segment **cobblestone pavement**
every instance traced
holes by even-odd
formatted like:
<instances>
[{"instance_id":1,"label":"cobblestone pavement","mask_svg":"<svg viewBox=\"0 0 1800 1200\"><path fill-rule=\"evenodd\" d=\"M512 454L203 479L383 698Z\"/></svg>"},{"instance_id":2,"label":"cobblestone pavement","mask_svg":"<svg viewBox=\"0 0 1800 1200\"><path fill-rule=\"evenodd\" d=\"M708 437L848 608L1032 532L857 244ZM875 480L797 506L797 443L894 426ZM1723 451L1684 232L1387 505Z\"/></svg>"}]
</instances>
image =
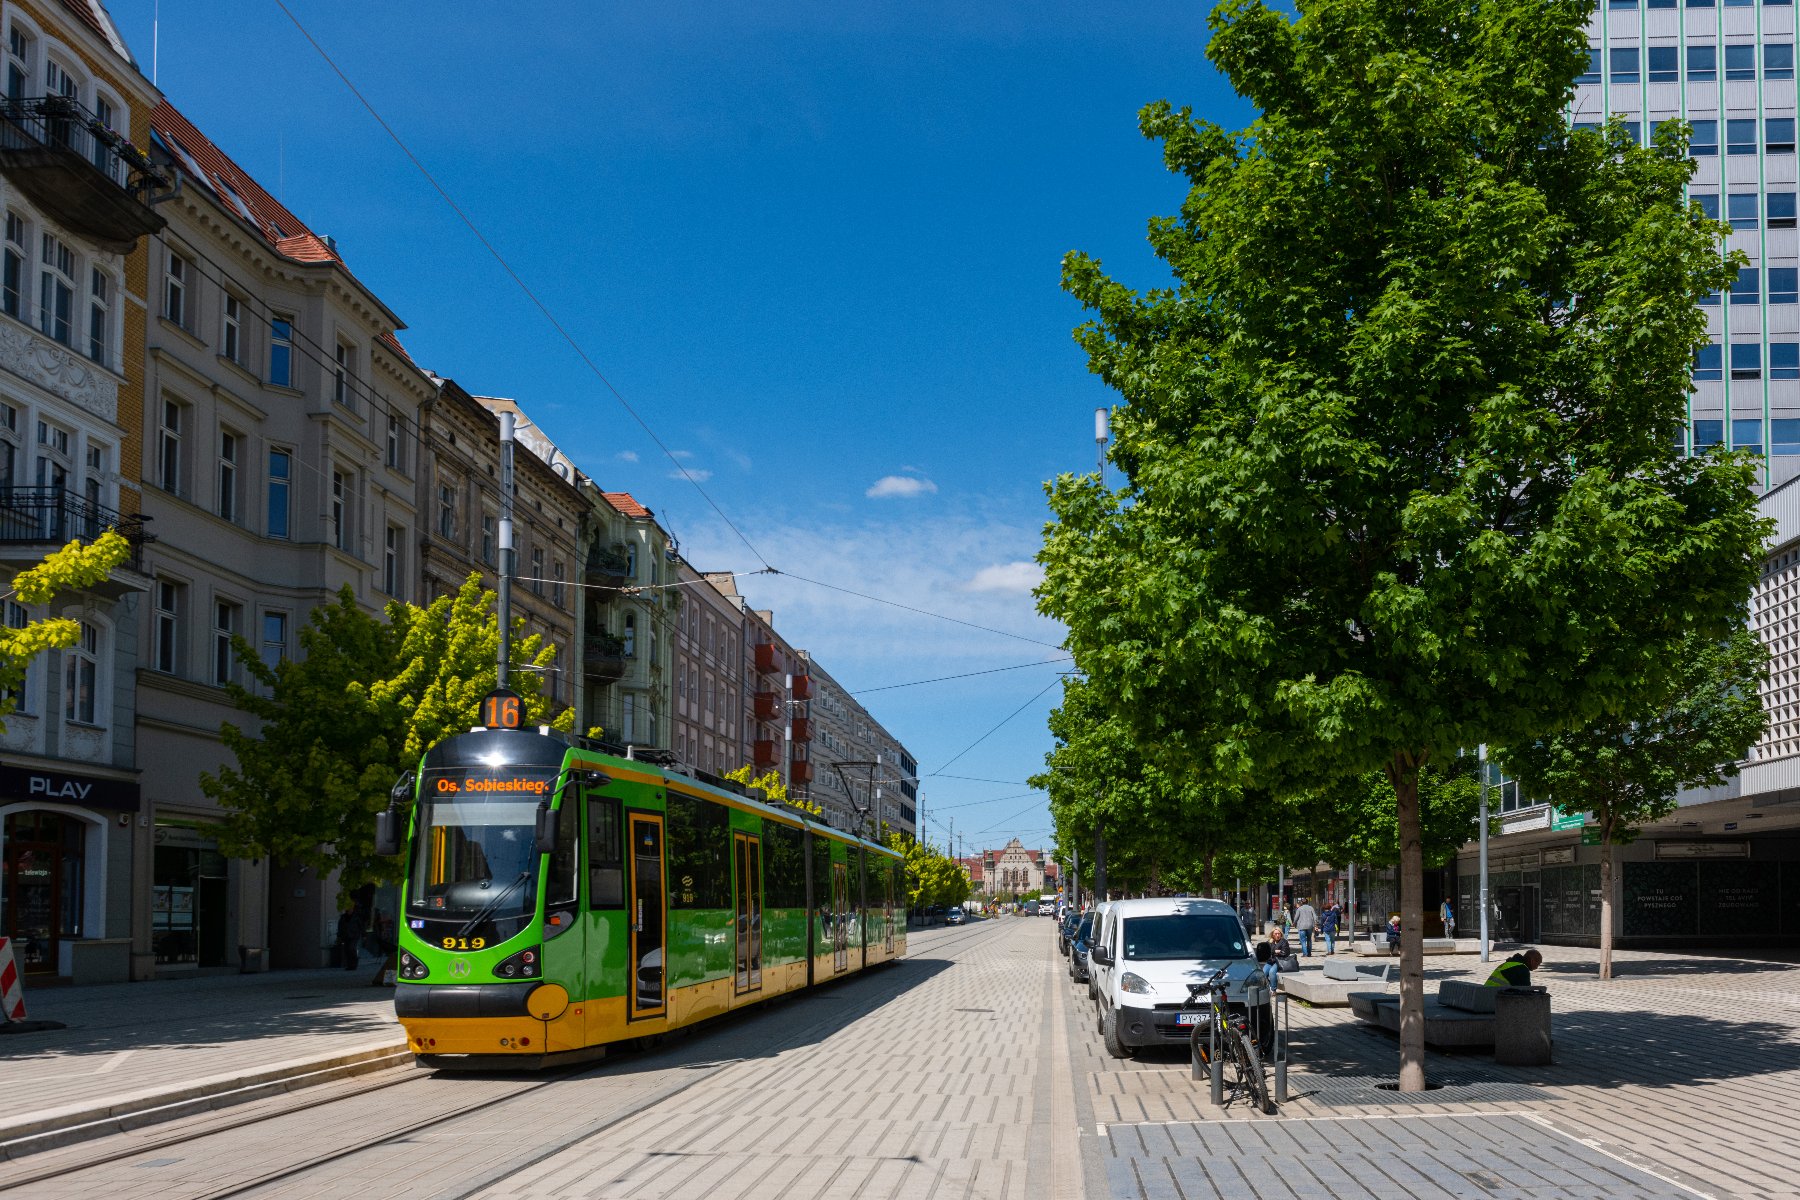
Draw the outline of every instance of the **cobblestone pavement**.
<instances>
[{"instance_id":1,"label":"cobblestone pavement","mask_svg":"<svg viewBox=\"0 0 1800 1200\"><path fill-rule=\"evenodd\" d=\"M1428 1074L1440 1089L1408 1097L1377 1088L1398 1075L1394 1035L1359 1025L1347 1009L1290 1008L1293 1060L1289 1099L1277 1117L1208 1106L1205 1086L1190 1080L1185 1051L1154 1050L1130 1060L1111 1060L1094 1034L1086 988L1068 987L1082 1030L1075 1038L1076 1073L1091 1107L1090 1131L1105 1125L1110 1146L1104 1188L1112 1196L1212 1196L1185 1160L1226 1120L1256 1127L1250 1166L1271 1144L1285 1193L1257 1183L1253 1168L1239 1182L1208 1180L1223 1195L1705 1195L1717 1197L1800 1197L1800 1161L1782 1127L1800 1102L1800 968L1791 963L1646 952L1618 952L1613 982L1597 981L1597 951L1547 946L1545 968L1534 979L1552 990L1555 1064L1544 1067L1501 1068L1487 1054L1428 1054ZM1486 977L1474 954L1428 958L1427 991L1441 979Z\"/></svg>"}]
</instances>

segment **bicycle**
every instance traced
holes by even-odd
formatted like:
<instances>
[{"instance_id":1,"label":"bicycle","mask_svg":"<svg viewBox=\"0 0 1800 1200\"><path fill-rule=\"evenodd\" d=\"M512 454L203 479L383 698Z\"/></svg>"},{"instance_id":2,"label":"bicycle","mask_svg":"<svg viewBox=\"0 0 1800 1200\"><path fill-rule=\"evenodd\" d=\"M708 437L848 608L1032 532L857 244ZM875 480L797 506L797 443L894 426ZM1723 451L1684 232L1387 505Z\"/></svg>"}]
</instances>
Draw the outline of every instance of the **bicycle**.
<instances>
[{"instance_id":1,"label":"bicycle","mask_svg":"<svg viewBox=\"0 0 1800 1200\"><path fill-rule=\"evenodd\" d=\"M1246 1092L1259 1111L1269 1115L1277 1112L1271 1096L1256 1038L1250 1027L1250 1004L1241 1012L1233 1012L1228 1005L1226 993L1227 969L1223 967L1204 983L1188 985L1190 1005L1198 1006L1204 997L1209 1009L1205 1020L1193 1020L1189 1047L1195 1062L1211 1065L1213 1046L1217 1046L1227 1089ZM1258 969L1246 983L1246 1001L1251 1000L1254 980L1262 974Z\"/></svg>"}]
</instances>

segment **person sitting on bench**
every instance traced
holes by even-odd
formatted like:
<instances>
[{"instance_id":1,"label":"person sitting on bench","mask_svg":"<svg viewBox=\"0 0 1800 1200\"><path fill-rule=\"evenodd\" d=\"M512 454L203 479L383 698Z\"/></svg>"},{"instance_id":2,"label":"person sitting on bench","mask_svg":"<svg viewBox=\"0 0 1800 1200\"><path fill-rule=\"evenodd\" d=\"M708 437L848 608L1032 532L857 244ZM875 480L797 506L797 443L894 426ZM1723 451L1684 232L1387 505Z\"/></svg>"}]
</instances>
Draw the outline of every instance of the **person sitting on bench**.
<instances>
[{"instance_id":1,"label":"person sitting on bench","mask_svg":"<svg viewBox=\"0 0 1800 1200\"><path fill-rule=\"evenodd\" d=\"M1486 981L1486 987L1524 987L1530 985L1532 971L1538 969L1543 961L1541 953L1533 948L1513 955L1497 967Z\"/></svg>"}]
</instances>

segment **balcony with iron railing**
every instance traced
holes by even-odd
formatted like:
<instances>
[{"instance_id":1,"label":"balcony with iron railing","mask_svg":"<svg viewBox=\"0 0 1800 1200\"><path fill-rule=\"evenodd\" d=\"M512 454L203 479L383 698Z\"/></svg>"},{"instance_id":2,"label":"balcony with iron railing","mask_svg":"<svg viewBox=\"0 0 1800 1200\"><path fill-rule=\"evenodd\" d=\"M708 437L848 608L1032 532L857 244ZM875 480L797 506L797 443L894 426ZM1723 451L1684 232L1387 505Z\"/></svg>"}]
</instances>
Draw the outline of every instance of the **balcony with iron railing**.
<instances>
[{"instance_id":1,"label":"balcony with iron railing","mask_svg":"<svg viewBox=\"0 0 1800 1200\"><path fill-rule=\"evenodd\" d=\"M602 589L601 595L609 595L629 585L631 578L629 557L619 549L608 550L596 546L590 551L584 567L584 578L588 585Z\"/></svg>"},{"instance_id":2,"label":"balcony with iron railing","mask_svg":"<svg viewBox=\"0 0 1800 1200\"><path fill-rule=\"evenodd\" d=\"M12 565L40 560L51 551L73 541L91 542L107 530L116 530L131 544L131 555L126 565L133 571L141 571L143 546L155 539L145 532L146 518L138 514L127 516L59 487L0 487L0 561Z\"/></svg>"},{"instance_id":3,"label":"balcony with iron railing","mask_svg":"<svg viewBox=\"0 0 1800 1200\"><path fill-rule=\"evenodd\" d=\"M588 634L583 641L583 654L582 669L587 677L604 682L616 681L625 674L627 663L625 643L622 639L606 634Z\"/></svg>"},{"instance_id":4,"label":"balcony with iron railing","mask_svg":"<svg viewBox=\"0 0 1800 1200\"><path fill-rule=\"evenodd\" d=\"M64 227L84 233L114 251L128 254L139 238L160 231L167 222L152 207L173 193L173 182L142 151L71 97L55 96L0 98L0 169Z\"/></svg>"}]
</instances>

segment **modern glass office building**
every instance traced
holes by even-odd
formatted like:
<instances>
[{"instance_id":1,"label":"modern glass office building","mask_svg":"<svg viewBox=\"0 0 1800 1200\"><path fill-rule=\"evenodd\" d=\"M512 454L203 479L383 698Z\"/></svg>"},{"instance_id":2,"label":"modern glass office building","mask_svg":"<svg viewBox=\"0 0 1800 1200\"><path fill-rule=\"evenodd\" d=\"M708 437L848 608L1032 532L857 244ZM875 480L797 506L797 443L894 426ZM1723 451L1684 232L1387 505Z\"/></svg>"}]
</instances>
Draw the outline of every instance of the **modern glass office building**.
<instances>
[{"instance_id":1,"label":"modern glass office building","mask_svg":"<svg viewBox=\"0 0 1800 1200\"><path fill-rule=\"evenodd\" d=\"M1796 231L1796 113L1795 46L1800 37L1800 10L1789 0L1600 0L1590 21L1590 57L1573 102L1573 123L1595 126L1609 114L1620 115L1638 136L1647 140L1659 122L1678 117L1693 124L1692 154L1698 166L1689 190L1694 201L1733 226L1729 244L1749 258L1733 287L1707 300L1711 343L1697 356L1686 441L1695 450L1719 443L1760 450L1767 458L1766 487L1800 476L1800 231Z\"/></svg>"}]
</instances>

